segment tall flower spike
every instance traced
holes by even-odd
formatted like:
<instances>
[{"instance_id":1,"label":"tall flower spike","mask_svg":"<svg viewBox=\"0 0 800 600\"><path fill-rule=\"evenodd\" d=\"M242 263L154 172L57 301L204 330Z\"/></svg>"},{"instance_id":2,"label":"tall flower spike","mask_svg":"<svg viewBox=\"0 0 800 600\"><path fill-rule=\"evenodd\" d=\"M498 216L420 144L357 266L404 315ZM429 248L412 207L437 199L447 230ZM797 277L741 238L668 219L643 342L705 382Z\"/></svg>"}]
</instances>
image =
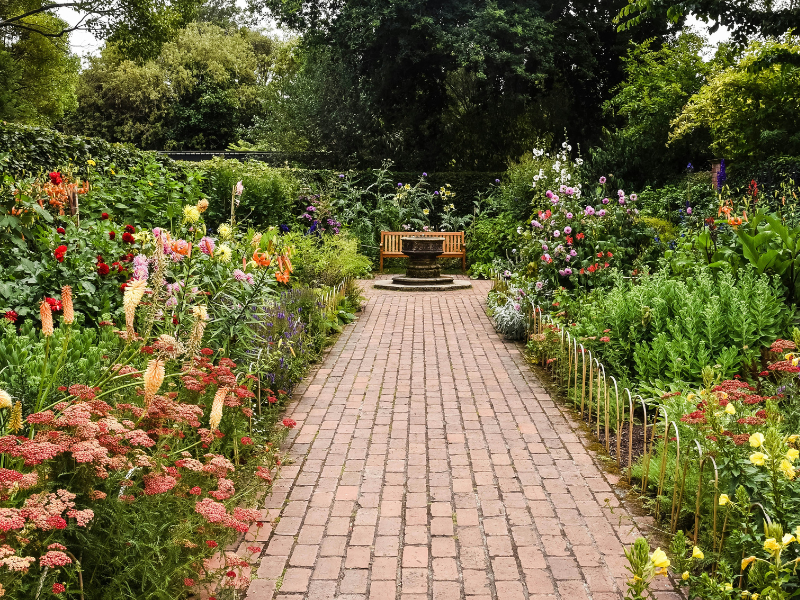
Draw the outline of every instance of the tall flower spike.
<instances>
[{"instance_id":1,"label":"tall flower spike","mask_svg":"<svg viewBox=\"0 0 800 600\"><path fill-rule=\"evenodd\" d=\"M205 305L196 305L193 309L194 323L188 344L188 351L189 357L193 357L198 354L202 341L208 318L208 313Z\"/></svg>"},{"instance_id":2,"label":"tall flower spike","mask_svg":"<svg viewBox=\"0 0 800 600\"><path fill-rule=\"evenodd\" d=\"M53 335L53 321L52 312L49 304L43 300L40 305L40 316L42 323L42 332L45 337L49 337Z\"/></svg>"},{"instance_id":3,"label":"tall flower spike","mask_svg":"<svg viewBox=\"0 0 800 600\"><path fill-rule=\"evenodd\" d=\"M74 321L74 314L72 296L72 290L70 286L66 285L62 287L61 294L61 300L63 308L63 319L65 324L72 324Z\"/></svg>"},{"instance_id":4,"label":"tall flower spike","mask_svg":"<svg viewBox=\"0 0 800 600\"><path fill-rule=\"evenodd\" d=\"M146 285L146 280L133 280L126 286L123 300L123 304L126 318L127 336L128 343L133 340L135 336L135 332L133 327L136 309L144 294Z\"/></svg>"},{"instance_id":5,"label":"tall flower spike","mask_svg":"<svg viewBox=\"0 0 800 600\"><path fill-rule=\"evenodd\" d=\"M160 389L165 377L165 368L164 361L160 359L153 359L148 362L144 375L144 404L147 408L152 401L156 393Z\"/></svg>"},{"instance_id":6,"label":"tall flower spike","mask_svg":"<svg viewBox=\"0 0 800 600\"><path fill-rule=\"evenodd\" d=\"M23 428L22 413L22 406L21 401L17 401L12 408L10 417L8 423L8 430L13 433L17 432Z\"/></svg>"},{"instance_id":7,"label":"tall flower spike","mask_svg":"<svg viewBox=\"0 0 800 600\"><path fill-rule=\"evenodd\" d=\"M210 415L209 422L211 431L214 431L218 428L221 421L223 411L224 401L229 391L229 387L220 387L217 391L214 398Z\"/></svg>"}]
</instances>

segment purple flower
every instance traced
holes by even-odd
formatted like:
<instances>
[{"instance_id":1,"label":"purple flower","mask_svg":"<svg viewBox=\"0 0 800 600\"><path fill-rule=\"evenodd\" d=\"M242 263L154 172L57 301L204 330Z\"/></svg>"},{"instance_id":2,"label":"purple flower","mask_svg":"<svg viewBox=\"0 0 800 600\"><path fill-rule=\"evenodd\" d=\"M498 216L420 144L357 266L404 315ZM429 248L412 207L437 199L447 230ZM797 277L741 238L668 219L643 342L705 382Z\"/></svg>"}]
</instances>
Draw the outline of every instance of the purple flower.
<instances>
[{"instance_id":1,"label":"purple flower","mask_svg":"<svg viewBox=\"0 0 800 600\"><path fill-rule=\"evenodd\" d=\"M609 199L607 198L603 198L602 203L605 205L609 203Z\"/></svg>"},{"instance_id":2,"label":"purple flower","mask_svg":"<svg viewBox=\"0 0 800 600\"><path fill-rule=\"evenodd\" d=\"M565 261L568 262L571 260L571 256L569 255L568 255L564 257Z\"/></svg>"},{"instance_id":3,"label":"purple flower","mask_svg":"<svg viewBox=\"0 0 800 600\"><path fill-rule=\"evenodd\" d=\"M425 172L423 172L422 176L425 177L427 177L427 173Z\"/></svg>"},{"instance_id":4,"label":"purple flower","mask_svg":"<svg viewBox=\"0 0 800 600\"><path fill-rule=\"evenodd\" d=\"M538 221L534 220L531 223L532 227L538 228L542 228L542 226Z\"/></svg>"},{"instance_id":5,"label":"purple flower","mask_svg":"<svg viewBox=\"0 0 800 600\"><path fill-rule=\"evenodd\" d=\"M620 189L619 191L618 189L618 195L619 197L623 197L625 195L624 191Z\"/></svg>"},{"instance_id":6,"label":"purple flower","mask_svg":"<svg viewBox=\"0 0 800 600\"><path fill-rule=\"evenodd\" d=\"M402 183L398 183L397 186L398 188L402 188L403 183L402 185Z\"/></svg>"},{"instance_id":7,"label":"purple flower","mask_svg":"<svg viewBox=\"0 0 800 600\"><path fill-rule=\"evenodd\" d=\"M692 208L690 207L689 206L686 210L687 214L690 215L692 214Z\"/></svg>"},{"instance_id":8,"label":"purple flower","mask_svg":"<svg viewBox=\"0 0 800 600\"><path fill-rule=\"evenodd\" d=\"M246 275L242 270L237 268L233 271L233 275L236 280L239 281L244 281L248 280Z\"/></svg>"},{"instance_id":9,"label":"purple flower","mask_svg":"<svg viewBox=\"0 0 800 600\"><path fill-rule=\"evenodd\" d=\"M439 192L438 191L434 191L434 195L438 196L439 194Z\"/></svg>"},{"instance_id":10,"label":"purple flower","mask_svg":"<svg viewBox=\"0 0 800 600\"><path fill-rule=\"evenodd\" d=\"M539 281L537 281L535 285L536 290L539 291L543 288L544 285L543 282Z\"/></svg>"},{"instance_id":11,"label":"purple flower","mask_svg":"<svg viewBox=\"0 0 800 600\"><path fill-rule=\"evenodd\" d=\"M604 217L606 215L606 211L605 209L601 209L598 213L598 214L600 217Z\"/></svg>"},{"instance_id":12,"label":"purple flower","mask_svg":"<svg viewBox=\"0 0 800 600\"><path fill-rule=\"evenodd\" d=\"M495 183L499 183L498 184L501 182L499 181L501 180L497 179L496 178Z\"/></svg>"},{"instance_id":13,"label":"purple flower","mask_svg":"<svg viewBox=\"0 0 800 600\"><path fill-rule=\"evenodd\" d=\"M548 260L549 261L551 257L550 256L549 254L545 253L544 256L545 260Z\"/></svg>"},{"instance_id":14,"label":"purple flower","mask_svg":"<svg viewBox=\"0 0 800 600\"><path fill-rule=\"evenodd\" d=\"M631 194L629 197L630 201L634 202L637 201L638 197L637 194Z\"/></svg>"},{"instance_id":15,"label":"purple flower","mask_svg":"<svg viewBox=\"0 0 800 600\"><path fill-rule=\"evenodd\" d=\"M573 214L571 212L567 212L566 214L566 218L568 219L572 219L573 218Z\"/></svg>"},{"instance_id":16,"label":"purple flower","mask_svg":"<svg viewBox=\"0 0 800 600\"><path fill-rule=\"evenodd\" d=\"M339 174L339 178L343 178L346 176L343 174Z\"/></svg>"},{"instance_id":17,"label":"purple flower","mask_svg":"<svg viewBox=\"0 0 800 600\"><path fill-rule=\"evenodd\" d=\"M574 257L577 256L577 251L576 253L575 249L571 249L570 254L570 256Z\"/></svg>"},{"instance_id":18,"label":"purple flower","mask_svg":"<svg viewBox=\"0 0 800 600\"><path fill-rule=\"evenodd\" d=\"M545 244L542 245L542 250L546 252L548 250L548 246Z\"/></svg>"},{"instance_id":19,"label":"purple flower","mask_svg":"<svg viewBox=\"0 0 800 600\"><path fill-rule=\"evenodd\" d=\"M587 206L586 208L585 206L584 212L586 216L591 216L595 214L595 210L593 207L589 206Z\"/></svg>"},{"instance_id":20,"label":"purple flower","mask_svg":"<svg viewBox=\"0 0 800 600\"><path fill-rule=\"evenodd\" d=\"M607 180L605 176L601 176L599 180L600 185L601 184L605 184Z\"/></svg>"},{"instance_id":21,"label":"purple flower","mask_svg":"<svg viewBox=\"0 0 800 600\"><path fill-rule=\"evenodd\" d=\"M571 187L567 187L565 190L566 194L569 195L573 195L574 193L574 189Z\"/></svg>"},{"instance_id":22,"label":"purple flower","mask_svg":"<svg viewBox=\"0 0 800 600\"><path fill-rule=\"evenodd\" d=\"M573 273L572 272L571 268L567 267L564 271L564 272L566 276L569 276Z\"/></svg>"},{"instance_id":23,"label":"purple flower","mask_svg":"<svg viewBox=\"0 0 800 600\"><path fill-rule=\"evenodd\" d=\"M560 231L558 230L554 230L552 233L553 237L558 238L560 235Z\"/></svg>"},{"instance_id":24,"label":"purple flower","mask_svg":"<svg viewBox=\"0 0 800 600\"><path fill-rule=\"evenodd\" d=\"M619 203L620 205L624 205L625 203L626 202L624 197L620 197L619 199Z\"/></svg>"},{"instance_id":25,"label":"purple flower","mask_svg":"<svg viewBox=\"0 0 800 600\"><path fill-rule=\"evenodd\" d=\"M567 235L571 234L572 233L572 229L570 226L566 226L564 229L564 233Z\"/></svg>"},{"instance_id":26,"label":"purple flower","mask_svg":"<svg viewBox=\"0 0 800 600\"><path fill-rule=\"evenodd\" d=\"M563 277L565 274L565 270L560 270L558 271L559 275Z\"/></svg>"},{"instance_id":27,"label":"purple flower","mask_svg":"<svg viewBox=\"0 0 800 600\"><path fill-rule=\"evenodd\" d=\"M312 212L316 211L316 208L313 206L308 206L307 209L307 211Z\"/></svg>"},{"instance_id":28,"label":"purple flower","mask_svg":"<svg viewBox=\"0 0 800 600\"><path fill-rule=\"evenodd\" d=\"M546 197L549 199L552 199L554 196L553 192L550 190L549 189L546 193Z\"/></svg>"},{"instance_id":29,"label":"purple flower","mask_svg":"<svg viewBox=\"0 0 800 600\"><path fill-rule=\"evenodd\" d=\"M561 193L565 193L567 189L566 185L564 185L562 184L559 188L559 192Z\"/></svg>"}]
</instances>

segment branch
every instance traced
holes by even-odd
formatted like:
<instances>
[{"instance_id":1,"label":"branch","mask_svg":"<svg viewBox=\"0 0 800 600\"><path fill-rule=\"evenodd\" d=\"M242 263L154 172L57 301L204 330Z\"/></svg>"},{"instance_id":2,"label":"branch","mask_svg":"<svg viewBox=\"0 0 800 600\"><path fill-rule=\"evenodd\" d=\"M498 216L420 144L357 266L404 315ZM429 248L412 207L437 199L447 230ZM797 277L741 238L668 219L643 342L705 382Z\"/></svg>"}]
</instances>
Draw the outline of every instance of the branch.
<instances>
[{"instance_id":1,"label":"branch","mask_svg":"<svg viewBox=\"0 0 800 600\"><path fill-rule=\"evenodd\" d=\"M84 2L77 1L79 2L55 3L37 8L26 13L5 19L0 22L0 27L5 26L10 26L14 25L14 22L36 14L48 11L55 8L78 7L83 6Z\"/></svg>"}]
</instances>

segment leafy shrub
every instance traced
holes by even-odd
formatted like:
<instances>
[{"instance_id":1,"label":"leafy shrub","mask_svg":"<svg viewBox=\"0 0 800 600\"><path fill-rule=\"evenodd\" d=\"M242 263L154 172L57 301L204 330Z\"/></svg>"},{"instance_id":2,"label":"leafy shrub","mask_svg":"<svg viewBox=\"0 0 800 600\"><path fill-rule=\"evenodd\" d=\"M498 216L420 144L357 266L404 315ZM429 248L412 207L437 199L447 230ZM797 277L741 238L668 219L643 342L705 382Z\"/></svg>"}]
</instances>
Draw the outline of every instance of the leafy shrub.
<instances>
[{"instance_id":1,"label":"leafy shrub","mask_svg":"<svg viewBox=\"0 0 800 600\"><path fill-rule=\"evenodd\" d=\"M470 263L491 263L495 258L503 257L521 242L518 222L511 213L502 213L496 217L480 218L476 219L466 234L467 258Z\"/></svg>"}]
</instances>

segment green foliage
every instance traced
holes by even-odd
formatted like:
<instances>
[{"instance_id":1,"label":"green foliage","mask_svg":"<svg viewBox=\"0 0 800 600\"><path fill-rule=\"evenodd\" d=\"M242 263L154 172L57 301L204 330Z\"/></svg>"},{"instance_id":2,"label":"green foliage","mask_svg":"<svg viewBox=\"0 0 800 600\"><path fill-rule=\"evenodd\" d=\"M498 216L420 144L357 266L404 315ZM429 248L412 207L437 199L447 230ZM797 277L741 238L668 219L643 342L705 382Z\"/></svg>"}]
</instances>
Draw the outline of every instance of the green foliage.
<instances>
[{"instance_id":1,"label":"green foliage","mask_svg":"<svg viewBox=\"0 0 800 600\"><path fill-rule=\"evenodd\" d=\"M792 33L779 40L753 41L743 56L733 66L718 70L710 76L708 82L693 96L673 123L675 128L671 136L671 141L683 139L698 128L707 128L711 133L711 148L719 156L734 160L740 158L800 154L800 137L795 126L800 118L800 99L796 92L800 83L800 66L787 62L769 63L769 58L777 54L800 55L800 44Z\"/></svg>"},{"instance_id":2,"label":"green foliage","mask_svg":"<svg viewBox=\"0 0 800 600\"><path fill-rule=\"evenodd\" d=\"M257 161L224 160L216 158L209 161L197 163L197 167L204 172L203 191L210 203L207 219L212 224L218 224L229 219L231 210L231 193L237 182L241 180L244 190L235 214L238 221L262 226L273 226L292 223L299 208L297 200L301 183L291 169L274 168Z\"/></svg>"},{"instance_id":3,"label":"green foliage","mask_svg":"<svg viewBox=\"0 0 800 600\"><path fill-rule=\"evenodd\" d=\"M270 78L272 65L269 56L273 43L271 39L249 31L225 30L213 24L193 23L177 33L174 40L163 44L157 56L145 62L133 62L113 43L107 44L100 57L94 58L81 77L78 93L80 107L70 126L77 132L101 136L108 140L131 142L148 149L223 149L237 139L240 127L248 127L258 107L258 96L262 87Z\"/></svg>"},{"instance_id":4,"label":"green foliage","mask_svg":"<svg viewBox=\"0 0 800 600\"><path fill-rule=\"evenodd\" d=\"M572 320L579 322L581 335L598 338L608 329L608 343L585 340L596 356L616 373L629 376L642 385L664 389L672 382L696 383L702 380L702 369L708 365L718 364L725 377L730 377L759 358L761 348L768 345L786 331L792 319L793 310L786 306L780 293L768 277L747 269L736 280L731 274L722 274L715 279L706 271L699 271L684 280L671 278L662 273L644 277L635 283L619 281L611 290L593 296L593 301L579 308L580 313L571 316Z\"/></svg>"},{"instance_id":5,"label":"green foliage","mask_svg":"<svg viewBox=\"0 0 800 600\"><path fill-rule=\"evenodd\" d=\"M75 90L80 63L78 57L70 53L69 35L50 39L32 31L20 31L18 35L8 37L0 35L0 121L9 120L31 124L52 125L61 120L65 114L77 106ZM47 30L59 31L66 26L65 22L47 12L29 17L37 26ZM0 20L2 20L2 9L0 9Z\"/></svg>"},{"instance_id":6,"label":"green foliage","mask_svg":"<svg viewBox=\"0 0 800 600\"><path fill-rule=\"evenodd\" d=\"M346 231L338 235L327 235L321 236L293 233L285 236L285 243L294 246L292 256L297 265L294 275L301 284L316 287L332 287L347 279L353 279L369 277L372 265L369 259L359 253L360 240Z\"/></svg>"},{"instance_id":7,"label":"green foliage","mask_svg":"<svg viewBox=\"0 0 800 600\"><path fill-rule=\"evenodd\" d=\"M94 160L99 168L110 167L118 170L131 168L148 156L164 164L170 171L180 173L179 164L153 153L143 152L130 145L111 143L98 138L84 137L63 134L52 129L0 122L0 146L7 154L7 159L0 163L1 172L17 177L25 175L30 176L57 170L65 170L84 178L89 174L88 160Z\"/></svg>"},{"instance_id":8,"label":"green foliage","mask_svg":"<svg viewBox=\"0 0 800 600\"><path fill-rule=\"evenodd\" d=\"M718 200L716 192L711 185L708 173L687 173L682 181L677 181L654 188L650 186L645 187L639 195L642 211L657 218L668 221L672 224L677 223L686 217L686 207L691 207L694 215L705 215L716 214L718 206Z\"/></svg>"},{"instance_id":9,"label":"green foliage","mask_svg":"<svg viewBox=\"0 0 800 600\"><path fill-rule=\"evenodd\" d=\"M521 240L518 231L518 222L511 213L502 213L495 217L482 218L476 219L466 235L467 255L469 263L490 263L496 258L506 258L506 253L518 245Z\"/></svg>"},{"instance_id":10,"label":"green foliage","mask_svg":"<svg viewBox=\"0 0 800 600\"><path fill-rule=\"evenodd\" d=\"M689 30L660 47L653 48L653 40L632 45L623 59L627 78L614 90L615 96L604 103L604 110L618 125L603 142L602 146L593 148L590 153L591 170L601 174L612 172L627 184L640 186L646 183L661 183L683 170L688 162L700 164L709 158L707 132L696 131L679 143L667 147L671 122L681 111L689 98L699 91L712 69L712 63L704 62L702 54L706 47L706 41Z\"/></svg>"}]
</instances>

